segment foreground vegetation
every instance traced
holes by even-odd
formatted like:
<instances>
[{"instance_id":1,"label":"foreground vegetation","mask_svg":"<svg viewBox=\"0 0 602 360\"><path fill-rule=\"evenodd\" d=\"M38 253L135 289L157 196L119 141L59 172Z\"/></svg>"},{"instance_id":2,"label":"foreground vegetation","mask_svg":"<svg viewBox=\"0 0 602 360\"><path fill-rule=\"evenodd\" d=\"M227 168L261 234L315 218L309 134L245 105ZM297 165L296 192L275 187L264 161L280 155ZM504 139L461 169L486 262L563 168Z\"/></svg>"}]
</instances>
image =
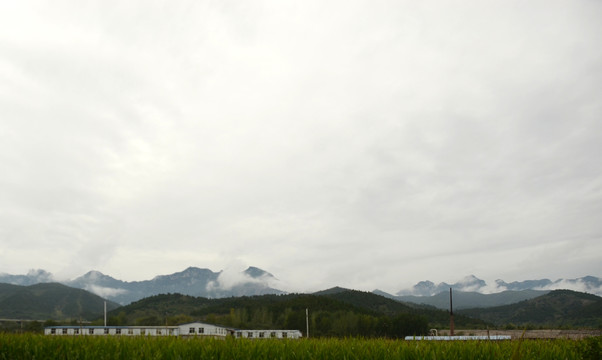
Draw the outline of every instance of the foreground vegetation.
<instances>
[{"instance_id":1,"label":"foreground vegetation","mask_svg":"<svg viewBox=\"0 0 602 360\"><path fill-rule=\"evenodd\" d=\"M263 340L227 339L229 340L136 337L56 337L28 334L0 334L0 359L178 359L192 358L213 359L362 359L370 358L379 359L439 359L443 358L456 359L601 359L602 337L576 341L572 340L505 341L501 342L473 341L457 342L423 342L377 339L347 338L343 339Z\"/></svg>"}]
</instances>

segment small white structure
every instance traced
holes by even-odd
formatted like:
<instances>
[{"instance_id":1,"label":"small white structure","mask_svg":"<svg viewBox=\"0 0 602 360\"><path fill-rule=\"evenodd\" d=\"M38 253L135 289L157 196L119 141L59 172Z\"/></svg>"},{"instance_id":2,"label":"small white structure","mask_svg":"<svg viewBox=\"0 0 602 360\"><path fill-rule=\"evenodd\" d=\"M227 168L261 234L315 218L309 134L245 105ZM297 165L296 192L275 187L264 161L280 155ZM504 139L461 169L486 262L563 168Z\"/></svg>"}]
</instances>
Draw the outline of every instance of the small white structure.
<instances>
[{"instance_id":1,"label":"small white structure","mask_svg":"<svg viewBox=\"0 0 602 360\"><path fill-rule=\"evenodd\" d=\"M511 340L511 336L503 335L494 335L490 336L406 336L404 340L424 340L445 341L466 340L496 340L494 341L503 340Z\"/></svg>"},{"instance_id":2,"label":"small white structure","mask_svg":"<svg viewBox=\"0 0 602 360\"><path fill-rule=\"evenodd\" d=\"M155 326L103 326L81 326L73 325L71 326L58 326L46 327L44 330L45 335L74 335L87 336L110 335L137 336L162 336L177 335L178 327L168 326L159 327Z\"/></svg>"},{"instance_id":3,"label":"small white structure","mask_svg":"<svg viewBox=\"0 0 602 360\"><path fill-rule=\"evenodd\" d=\"M235 330L233 334L235 338L262 339L274 338L281 339L298 339L302 337L301 331L297 330Z\"/></svg>"},{"instance_id":4,"label":"small white structure","mask_svg":"<svg viewBox=\"0 0 602 360\"><path fill-rule=\"evenodd\" d=\"M196 322L192 323L182 324L177 326L179 336L193 336L197 337L200 336L220 338L224 338L231 333L231 330L223 327L211 324Z\"/></svg>"},{"instance_id":5,"label":"small white structure","mask_svg":"<svg viewBox=\"0 0 602 360\"><path fill-rule=\"evenodd\" d=\"M239 338L259 339L274 338L283 339L287 338L292 339L297 339L303 336L299 330L237 330L200 322L194 322L172 326L80 326L76 325L64 326L54 326L44 328L44 335L58 336L62 335L81 336L158 336L202 337L225 338L230 335Z\"/></svg>"}]
</instances>

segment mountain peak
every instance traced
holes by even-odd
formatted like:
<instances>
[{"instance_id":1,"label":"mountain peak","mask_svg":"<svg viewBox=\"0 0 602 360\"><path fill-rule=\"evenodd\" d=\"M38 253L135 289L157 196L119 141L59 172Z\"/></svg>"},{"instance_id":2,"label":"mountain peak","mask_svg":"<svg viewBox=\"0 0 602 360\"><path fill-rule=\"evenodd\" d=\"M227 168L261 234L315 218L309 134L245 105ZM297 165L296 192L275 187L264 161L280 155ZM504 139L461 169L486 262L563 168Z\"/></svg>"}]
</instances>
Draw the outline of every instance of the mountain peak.
<instances>
[{"instance_id":1,"label":"mountain peak","mask_svg":"<svg viewBox=\"0 0 602 360\"><path fill-rule=\"evenodd\" d=\"M96 279L101 278L105 276L102 272L95 270L91 270L82 276L82 277L90 279Z\"/></svg>"},{"instance_id":2,"label":"mountain peak","mask_svg":"<svg viewBox=\"0 0 602 360\"><path fill-rule=\"evenodd\" d=\"M261 269L256 267L250 266L244 272L244 273L252 278L256 279L258 278L265 277L274 278L274 276L270 273Z\"/></svg>"},{"instance_id":3,"label":"mountain peak","mask_svg":"<svg viewBox=\"0 0 602 360\"><path fill-rule=\"evenodd\" d=\"M485 281L480 279L473 275L470 275L465 277L451 287L455 287L459 289L461 289L461 291L477 291L486 286L487 286L486 282Z\"/></svg>"},{"instance_id":4,"label":"mountain peak","mask_svg":"<svg viewBox=\"0 0 602 360\"><path fill-rule=\"evenodd\" d=\"M314 295L327 295L336 294L348 291L350 291L350 289L344 288L337 286L324 290L320 291L314 293Z\"/></svg>"}]
</instances>

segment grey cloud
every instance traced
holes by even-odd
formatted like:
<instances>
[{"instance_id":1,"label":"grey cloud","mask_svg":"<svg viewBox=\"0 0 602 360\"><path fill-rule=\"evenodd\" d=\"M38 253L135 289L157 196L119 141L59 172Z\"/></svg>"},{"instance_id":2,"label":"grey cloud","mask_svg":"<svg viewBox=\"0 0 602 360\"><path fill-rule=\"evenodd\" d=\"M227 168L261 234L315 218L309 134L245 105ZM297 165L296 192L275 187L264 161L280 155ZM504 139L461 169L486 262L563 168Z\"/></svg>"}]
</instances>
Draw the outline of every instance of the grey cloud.
<instances>
[{"instance_id":1,"label":"grey cloud","mask_svg":"<svg viewBox=\"0 0 602 360\"><path fill-rule=\"evenodd\" d=\"M179 269L177 257L214 262L182 265L220 268L232 258L276 272L282 280L312 289L326 284L393 289L418 266L424 278L438 279L435 269L456 263L444 254L453 254L462 261L452 279L471 273L481 277L506 278L507 264L498 261L502 252L518 274L522 268L547 277L577 277L601 271L595 260L579 252L562 264L569 274L553 269L544 256L534 265L523 259L553 243L555 260L577 243L595 254L599 235L600 194L599 133L601 63L599 4L591 2L491 3L470 2L459 4L396 2L324 2L295 5L268 1L260 4L191 2L144 4L43 6L33 15L18 7L2 12L0 30L0 118L0 183L8 195L0 199L0 259L10 273L22 266L8 261L24 253L19 243L55 250L56 257L45 266L77 266L76 273L87 271L89 262L107 274L131 265L130 281ZM298 268L309 269L310 281ZM142 270L148 260L155 268ZM94 260L101 248L105 257ZM140 263L126 265L132 257Z\"/></svg>"}]
</instances>

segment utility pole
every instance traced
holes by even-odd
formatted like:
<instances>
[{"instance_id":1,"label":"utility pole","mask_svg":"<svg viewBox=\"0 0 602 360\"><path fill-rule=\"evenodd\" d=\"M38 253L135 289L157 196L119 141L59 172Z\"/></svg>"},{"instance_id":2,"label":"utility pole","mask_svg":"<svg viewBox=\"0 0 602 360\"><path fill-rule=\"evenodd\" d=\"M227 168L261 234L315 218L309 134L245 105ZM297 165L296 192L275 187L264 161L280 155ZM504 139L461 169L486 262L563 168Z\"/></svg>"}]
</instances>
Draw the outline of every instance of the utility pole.
<instances>
[{"instance_id":1,"label":"utility pole","mask_svg":"<svg viewBox=\"0 0 602 360\"><path fill-rule=\"evenodd\" d=\"M309 321L308 312L308 308L306 308L306 337L309 338Z\"/></svg>"},{"instance_id":2,"label":"utility pole","mask_svg":"<svg viewBox=\"0 0 602 360\"><path fill-rule=\"evenodd\" d=\"M454 336L454 318L453 312L452 293L452 288L450 288L450 336Z\"/></svg>"},{"instance_id":3,"label":"utility pole","mask_svg":"<svg viewBox=\"0 0 602 360\"><path fill-rule=\"evenodd\" d=\"M104 302L104 327L108 326L107 325L107 304L105 300Z\"/></svg>"}]
</instances>

